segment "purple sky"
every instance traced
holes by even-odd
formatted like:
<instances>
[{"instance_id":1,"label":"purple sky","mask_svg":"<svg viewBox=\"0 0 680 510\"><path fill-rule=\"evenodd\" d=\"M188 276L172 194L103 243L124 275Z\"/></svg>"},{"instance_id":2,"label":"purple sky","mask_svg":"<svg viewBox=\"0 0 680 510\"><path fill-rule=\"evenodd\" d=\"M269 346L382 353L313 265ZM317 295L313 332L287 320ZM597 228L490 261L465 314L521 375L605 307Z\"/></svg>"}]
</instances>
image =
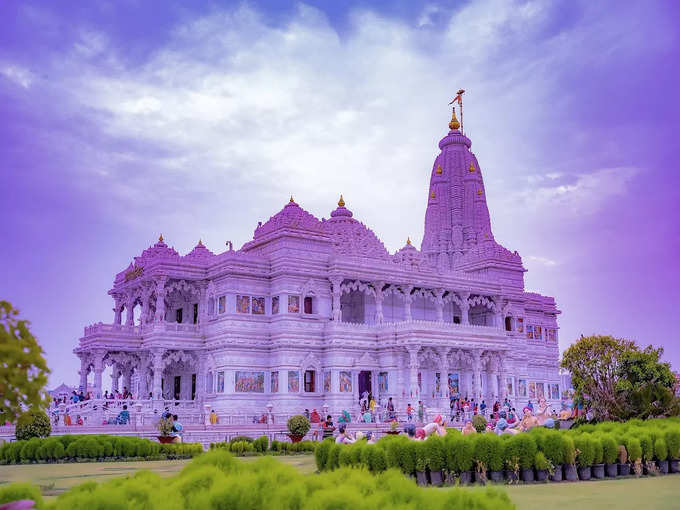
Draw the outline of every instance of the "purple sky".
<instances>
[{"instance_id":1,"label":"purple sky","mask_svg":"<svg viewBox=\"0 0 680 510\"><path fill-rule=\"evenodd\" d=\"M446 105L458 88L465 87L465 126L482 167L496 240L524 256L527 289L555 296L560 310L560 344L563 349L581 334L611 334L663 346L675 369L680 368L680 239L678 137L680 122L680 9L675 2L520 2L498 1L426 3L312 2L307 4L278 2L216 3L195 9L184 2L9 2L0 3L0 168L2 172L0 298L9 300L30 319L52 369L51 384L76 383L79 364L71 352L87 323L112 321L112 301L106 293L116 274L163 233L168 243L186 254L200 239L215 252L223 251L227 239L239 246L250 239L255 225L281 209L290 194L313 215L328 217L342 191L349 208L394 251L409 237L420 245L431 165L451 114Z\"/></svg>"}]
</instances>

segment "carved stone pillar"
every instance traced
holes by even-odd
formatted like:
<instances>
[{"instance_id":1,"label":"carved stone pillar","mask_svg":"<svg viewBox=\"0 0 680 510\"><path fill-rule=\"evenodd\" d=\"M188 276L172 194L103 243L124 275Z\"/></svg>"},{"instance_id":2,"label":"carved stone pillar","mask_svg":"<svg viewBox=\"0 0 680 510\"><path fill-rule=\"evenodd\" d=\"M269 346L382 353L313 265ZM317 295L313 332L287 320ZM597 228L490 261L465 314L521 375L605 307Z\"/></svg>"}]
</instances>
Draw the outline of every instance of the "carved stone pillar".
<instances>
[{"instance_id":1,"label":"carved stone pillar","mask_svg":"<svg viewBox=\"0 0 680 510\"><path fill-rule=\"evenodd\" d=\"M114 362L112 365L111 382L111 392L114 393L117 389L118 391L118 383L119 373L118 364Z\"/></svg>"},{"instance_id":2,"label":"carved stone pillar","mask_svg":"<svg viewBox=\"0 0 680 510\"><path fill-rule=\"evenodd\" d=\"M123 386L124 390L127 389L127 391L131 391L131 368L129 367L125 367L122 372L123 378Z\"/></svg>"},{"instance_id":3,"label":"carved stone pillar","mask_svg":"<svg viewBox=\"0 0 680 510\"><path fill-rule=\"evenodd\" d=\"M461 325L469 325L469 303L468 301L470 294L469 292L460 292L458 293L460 300L459 306L461 310Z\"/></svg>"},{"instance_id":4,"label":"carved stone pillar","mask_svg":"<svg viewBox=\"0 0 680 510\"><path fill-rule=\"evenodd\" d=\"M502 307L503 301L502 296L498 295L494 297L494 310L495 324L496 328L500 329L504 329L504 322L503 318Z\"/></svg>"},{"instance_id":5,"label":"carved stone pillar","mask_svg":"<svg viewBox=\"0 0 680 510\"><path fill-rule=\"evenodd\" d=\"M199 287L199 292L198 315L198 323L202 325L206 323L207 321L208 312L207 287L203 282Z\"/></svg>"},{"instance_id":6,"label":"carved stone pillar","mask_svg":"<svg viewBox=\"0 0 680 510\"><path fill-rule=\"evenodd\" d=\"M162 399L162 376L164 368L163 359L164 349L154 349L152 353L153 379L153 398L158 400Z\"/></svg>"},{"instance_id":7,"label":"carved stone pillar","mask_svg":"<svg viewBox=\"0 0 680 510\"><path fill-rule=\"evenodd\" d=\"M123 304L121 300L117 295L115 298L113 312L114 310L114 324L119 325L121 324L122 320L122 306Z\"/></svg>"},{"instance_id":8,"label":"carved stone pillar","mask_svg":"<svg viewBox=\"0 0 680 510\"><path fill-rule=\"evenodd\" d=\"M341 305L341 286L343 279L342 277L332 277L330 279L332 286L332 314L333 320L339 322L342 320Z\"/></svg>"},{"instance_id":9,"label":"carved stone pillar","mask_svg":"<svg viewBox=\"0 0 680 510\"><path fill-rule=\"evenodd\" d=\"M141 307L141 315L140 320L141 324L145 324L149 322L150 300L151 297L149 292L144 292L142 296Z\"/></svg>"},{"instance_id":10,"label":"carved stone pillar","mask_svg":"<svg viewBox=\"0 0 680 510\"><path fill-rule=\"evenodd\" d=\"M205 387L207 372L207 353L198 353L198 362L196 388L196 400L203 401L205 396L206 391Z\"/></svg>"},{"instance_id":11,"label":"carved stone pillar","mask_svg":"<svg viewBox=\"0 0 680 510\"><path fill-rule=\"evenodd\" d=\"M156 280L156 322L163 322L165 319L166 308L165 307L165 300L166 294L165 285L167 281L167 277L161 277Z\"/></svg>"},{"instance_id":12,"label":"carved stone pillar","mask_svg":"<svg viewBox=\"0 0 680 510\"><path fill-rule=\"evenodd\" d=\"M383 310L383 304L384 296L382 290L384 286L384 281L374 282L376 309L375 320L376 324L382 324L384 319Z\"/></svg>"},{"instance_id":13,"label":"carved stone pillar","mask_svg":"<svg viewBox=\"0 0 680 510\"><path fill-rule=\"evenodd\" d=\"M410 372L409 383L409 389L411 398L416 399L420 399L420 393L418 385L418 372L419 368L418 353L420 349L420 346L412 346L407 348L409 356L409 368ZM413 402L414 408L416 403Z\"/></svg>"},{"instance_id":14,"label":"carved stone pillar","mask_svg":"<svg viewBox=\"0 0 680 510\"><path fill-rule=\"evenodd\" d=\"M440 359L440 387L441 397L439 397L439 405L445 413L449 407L448 380L448 373L449 369L448 360L449 348L439 348L438 352Z\"/></svg>"},{"instance_id":15,"label":"carved stone pillar","mask_svg":"<svg viewBox=\"0 0 680 510\"><path fill-rule=\"evenodd\" d=\"M435 294L435 302L434 300L437 316L437 322L443 322L444 320L443 312L444 308L444 301L443 299L444 289L436 289Z\"/></svg>"},{"instance_id":16,"label":"carved stone pillar","mask_svg":"<svg viewBox=\"0 0 680 510\"><path fill-rule=\"evenodd\" d=\"M414 298L411 293L413 289L412 284L401 289L403 293L404 300L404 304L405 320L408 322L412 320L411 303L412 304Z\"/></svg>"},{"instance_id":17,"label":"carved stone pillar","mask_svg":"<svg viewBox=\"0 0 680 510\"><path fill-rule=\"evenodd\" d=\"M137 398L140 399L147 399L149 391L147 383L147 375L149 370L150 358L145 354L140 354L140 361L137 367L137 374L139 382Z\"/></svg>"},{"instance_id":18,"label":"carved stone pillar","mask_svg":"<svg viewBox=\"0 0 680 510\"><path fill-rule=\"evenodd\" d=\"M475 399L479 401L481 397L481 357L482 351L479 349L475 349L472 351L473 361L472 365L473 367L473 395Z\"/></svg>"},{"instance_id":19,"label":"carved stone pillar","mask_svg":"<svg viewBox=\"0 0 680 510\"><path fill-rule=\"evenodd\" d=\"M102 363L107 351L99 350L95 352L93 361L94 369L94 386L93 390L94 394L94 398L101 398L102 394L102 375L104 367Z\"/></svg>"},{"instance_id":20,"label":"carved stone pillar","mask_svg":"<svg viewBox=\"0 0 680 510\"><path fill-rule=\"evenodd\" d=\"M501 404L507 396L507 391L506 374L504 360L501 353L499 360L499 367L498 374L500 387L499 390L499 399Z\"/></svg>"},{"instance_id":21,"label":"carved stone pillar","mask_svg":"<svg viewBox=\"0 0 680 510\"><path fill-rule=\"evenodd\" d=\"M125 305L126 313L126 319L125 326L134 326L134 301L135 303L134 297L129 297L126 301Z\"/></svg>"},{"instance_id":22,"label":"carved stone pillar","mask_svg":"<svg viewBox=\"0 0 680 510\"><path fill-rule=\"evenodd\" d=\"M89 369L89 358L86 353L79 353L78 355L80 359L81 363L81 367L79 375L80 375L80 389L85 393L87 389L87 380Z\"/></svg>"}]
</instances>

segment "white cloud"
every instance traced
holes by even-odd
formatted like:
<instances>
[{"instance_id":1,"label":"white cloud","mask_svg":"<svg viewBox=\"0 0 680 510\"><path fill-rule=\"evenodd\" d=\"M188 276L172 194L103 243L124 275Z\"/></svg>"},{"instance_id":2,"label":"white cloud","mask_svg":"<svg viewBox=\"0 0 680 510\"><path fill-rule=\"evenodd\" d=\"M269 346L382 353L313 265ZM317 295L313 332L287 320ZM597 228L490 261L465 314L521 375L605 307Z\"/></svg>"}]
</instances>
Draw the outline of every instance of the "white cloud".
<instances>
[{"instance_id":1,"label":"white cloud","mask_svg":"<svg viewBox=\"0 0 680 510\"><path fill-rule=\"evenodd\" d=\"M546 267L553 267L558 265L558 262L552 259L546 257L530 255L529 256L524 258L532 262L535 262L542 265Z\"/></svg>"},{"instance_id":2,"label":"white cloud","mask_svg":"<svg viewBox=\"0 0 680 510\"><path fill-rule=\"evenodd\" d=\"M6 65L0 68L0 74L4 75L7 78L24 88L28 89L33 82L35 77L33 73L27 69L14 65Z\"/></svg>"}]
</instances>

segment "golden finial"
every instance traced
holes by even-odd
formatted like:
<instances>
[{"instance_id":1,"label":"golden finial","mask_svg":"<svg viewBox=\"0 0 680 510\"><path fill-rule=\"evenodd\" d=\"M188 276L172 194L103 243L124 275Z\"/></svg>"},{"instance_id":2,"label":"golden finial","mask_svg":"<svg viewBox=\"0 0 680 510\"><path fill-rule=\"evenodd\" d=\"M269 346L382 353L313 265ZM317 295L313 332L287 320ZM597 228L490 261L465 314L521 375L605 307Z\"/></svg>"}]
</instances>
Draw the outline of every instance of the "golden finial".
<instances>
[{"instance_id":1,"label":"golden finial","mask_svg":"<svg viewBox=\"0 0 680 510\"><path fill-rule=\"evenodd\" d=\"M410 235L407 239L407 245L411 245L412 243L410 239Z\"/></svg>"},{"instance_id":2,"label":"golden finial","mask_svg":"<svg viewBox=\"0 0 680 510\"><path fill-rule=\"evenodd\" d=\"M475 172L475 167L474 162L471 161L470 164L469 168L469 172L471 173Z\"/></svg>"},{"instance_id":3,"label":"golden finial","mask_svg":"<svg viewBox=\"0 0 680 510\"><path fill-rule=\"evenodd\" d=\"M341 207L345 207L345 202L343 198L343 197L342 193L338 202L338 206Z\"/></svg>"},{"instance_id":4,"label":"golden finial","mask_svg":"<svg viewBox=\"0 0 680 510\"><path fill-rule=\"evenodd\" d=\"M482 190L480 189L477 190L477 195L480 196L482 195Z\"/></svg>"},{"instance_id":5,"label":"golden finial","mask_svg":"<svg viewBox=\"0 0 680 510\"><path fill-rule=\"evenodd\" d=\"M460 124L456 117L455 106L452 110L452 116L451 120L449 124L449 128L452 130L457 130L460 128Z\"/></svg>"},{"instance_id":6,"label":"golden finial","mask_svg":"<svg viewBox=\"0 0 680 510\"><path fill-rule=\"evenodd\" d=\"M435 193L436 192L432 191L431 196L431 198L435 198Z\"/></svg>"},{"instance_id":7,"label":"golden finial","mask_svg":"<svg viewBox=\"0 0 680 510\"><path fill-rule=\"evenodd\" d=\"M198 244L198 246L203 246L202 239L199 239Z\"/></svg>"},{"instance_id":8,"label":"golden finial","mask_svg":"<svg viewBox=\"0 0 680 510\"><path fill-rule=\"evenodd\" d=\"M441 175L442 173L442 169L440 164L438 164L436 170L436 174Z\"/></svg>"},{"instance_id":9,"label":"golden finial","mask_svg":"<svg viewBox=\"0 0 680 510\"><path fill-rule=\"evenodd\" d=\"M485 238L488 239L489 237L488 233L485 233Z\"/></svg>"},{"instance_id":10,"label":"golden finial","mask_svg":"<svg viewBox=\"0 0 680 510\"><path fill-rule=\"evenodd\" d=\"M159 237L159 242L163 242L164 241L163 236L161 233Z\"/></svg>"},{"instance_id":11,"label":"golden finial","mask_svg":"<svg viewBox=\"0 0 680 510\"><path fill-rule=\"evenodd\" d=\"M294 200L292 194L289 201L289 203L294 203Z\"/></svg>"}]
</instances>

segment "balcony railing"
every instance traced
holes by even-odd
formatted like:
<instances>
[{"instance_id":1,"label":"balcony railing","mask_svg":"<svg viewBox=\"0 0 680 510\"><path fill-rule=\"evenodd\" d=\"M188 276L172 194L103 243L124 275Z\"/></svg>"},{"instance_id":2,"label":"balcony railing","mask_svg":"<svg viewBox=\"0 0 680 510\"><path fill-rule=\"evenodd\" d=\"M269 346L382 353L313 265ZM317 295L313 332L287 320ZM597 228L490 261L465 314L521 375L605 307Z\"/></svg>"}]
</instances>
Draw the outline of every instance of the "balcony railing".
<instances>
[{"instance_id":1,"label":"balcony railing","mask_svg":"<svg viewBox=\"0 0 680 510\"><path fill-rule=\"evenodd\" d=\"M160 331L198 333L200 330L200 324L186 324L170 322L158 322L141 325L133 325L106 324L100 323L93 324L84 328L84 336L88 336L98 334L112 334L138 336L144 333L148 333Z\"/></svg>"}]
</instances>

